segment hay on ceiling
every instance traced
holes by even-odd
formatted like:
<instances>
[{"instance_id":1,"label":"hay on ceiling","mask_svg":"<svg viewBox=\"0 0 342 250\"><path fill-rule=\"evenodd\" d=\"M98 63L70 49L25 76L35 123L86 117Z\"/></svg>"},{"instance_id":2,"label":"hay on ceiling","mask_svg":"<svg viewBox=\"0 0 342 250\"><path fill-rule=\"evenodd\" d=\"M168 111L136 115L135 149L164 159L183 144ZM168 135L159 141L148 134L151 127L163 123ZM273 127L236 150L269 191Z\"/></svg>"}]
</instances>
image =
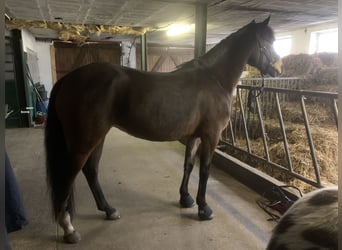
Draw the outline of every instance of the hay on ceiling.
<instances>
[{"instance_id":1,"label":"hay on ceiling","mask_svg":"<svg viewBox=\"0 0 342 250\"><path fill-rule=\"evenodd\" d=\"M59 39L65 41L75 41L79 43L84 43L88 39L90 35L95 34L99 35L102 33L116 34L125 35L142 35L149 31L149 28L143 27L135 27L121 26L105 25L83 24L70 24L59 22L37 21L33 20L15 19L10 20L6 19L5 26L8 30L17 29L41 28L50 29L56 31L59 35Z\"/></svg>"}]
</instances>

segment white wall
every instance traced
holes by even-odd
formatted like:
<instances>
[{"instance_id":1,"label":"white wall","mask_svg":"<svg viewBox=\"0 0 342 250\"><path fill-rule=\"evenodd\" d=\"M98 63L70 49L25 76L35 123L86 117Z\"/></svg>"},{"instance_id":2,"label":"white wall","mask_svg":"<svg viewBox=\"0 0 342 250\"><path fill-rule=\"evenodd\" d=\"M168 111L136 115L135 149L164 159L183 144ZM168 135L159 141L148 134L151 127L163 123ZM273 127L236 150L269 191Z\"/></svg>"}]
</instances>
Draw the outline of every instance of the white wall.
<instances>
[{"instance_id":1,"label":"white wall","mask_svg":"<svg viewBox=\"0 0 342 250\"><path fill-rule=\"evenodd\" d=\"M52 79L51 64L50 47L50 43L42 42L37 42L36 40L30 31L23 29L22 31L23 49L25 52L32 51L36 53L37 55L38 60L39 76L39 80L41 84L44 84L45 88L48 91L48 97L50 93L53 85Z\"/></svg>"},{"instance_id":2,"label":"white wall","mask_svg":"<svg viewBox=\"0 0 342 250\"><path fill-rule=\"evenodd\" d=\"M50 93L53 86L52 73L51 60L50 49L51 43L49 42L36 42L36 50L38 57L38 63L40 79L40 83L45 85L45 89L48 91L48 97Z\"/></svg>"},{"instance_id":3,"label":"white wall","mask_svg":"<svg viewBox=\"0 0 342 250\"><path fill-rule=\"evenodd\" d=\"M36 45L35 47L36 42L34 37L31 32L25 29L23 29L21 33L22 35L23 44L23 48L24 52L28 52L30 50L35 51Z\"/></svg>"},{"instance_id":4,"label":"white wall","mask_svg":"<svg viewBox=\"0 0 342 250\"><path fill-rule=\"evenodd\" d=\"M121 49L122 47L122 62L123 66L126 66L132 68L136 68L136 47L135 42L133 45L132 42L124 41L122 43Z\"/></svg>"},{"instance_id":5,"label":"white wall","mask_svg":"<svg viewBox=\"0 0 342 250\"><path fill-rule=\"evenodd\" d=\"M291 54L309 53L309 49L311 32L313 32L321 30L329 29L338 27L338 23L328 23L330 24L319 25L305 28L282 33L275 33L276 37L291 36L292 36L292 43Z\"/></svg>"}]
</instances>

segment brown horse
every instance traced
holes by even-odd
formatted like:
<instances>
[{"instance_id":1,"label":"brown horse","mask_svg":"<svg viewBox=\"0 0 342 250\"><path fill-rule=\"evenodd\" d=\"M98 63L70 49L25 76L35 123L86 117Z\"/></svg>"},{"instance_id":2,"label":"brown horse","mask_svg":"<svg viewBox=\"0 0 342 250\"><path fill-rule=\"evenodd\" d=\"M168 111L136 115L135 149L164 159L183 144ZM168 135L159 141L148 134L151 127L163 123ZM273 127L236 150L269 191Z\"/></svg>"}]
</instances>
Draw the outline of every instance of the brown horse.
<instances>
[{"instance_id":1,"label":"brown horse","mask_svg":"<svg viewBox=\"0 0 342 250\"><path fill-rule=\"evenodd\" d=\"M229 121L233 89L236 85L246 63L256 67L264 74L276 75L281 72L281 62L273 47L274 35L267 19L259 24L253 21L223 40L206 54L185 64L181 68L169 73L157 73L145 72L106 63L94 63L80 68L68 74L56 83L51 94L45 133L45 142L47 157L47 178L51 194L54 217L64 230L64 240L69 243L75 243L80 240L80 236L71 223L73 208L73 184L76 176L82 169L94 196L98 209L105 212L107 220L120 218L119 212L108 204L104 196L97 178L98 166L105 137L108 131L114 126L136 137L154 141L164 141L183 140L187 142L186 147L183 178L180 188L180 206L191 207L195 202L188 192L189 177L194 165L196 152L200 144L200 177L196 202L198 206L198 215L201 220L213 219L213 212L206 202L205 196L210 164L221 133Z\"/></svg>"}]
</instances>

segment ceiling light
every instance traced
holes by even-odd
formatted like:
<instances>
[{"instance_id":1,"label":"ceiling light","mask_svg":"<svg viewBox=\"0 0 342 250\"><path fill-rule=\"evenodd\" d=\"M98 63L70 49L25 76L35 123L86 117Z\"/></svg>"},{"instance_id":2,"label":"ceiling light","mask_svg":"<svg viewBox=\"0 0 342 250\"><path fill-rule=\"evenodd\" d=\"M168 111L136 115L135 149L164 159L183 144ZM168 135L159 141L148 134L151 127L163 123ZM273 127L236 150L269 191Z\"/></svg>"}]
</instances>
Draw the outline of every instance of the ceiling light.
<instances>
[{"instance_id":1,"label":"ceiling light","mask_svg":"<svg viewBox=\"0 0 342 250\"><path fill-rule=\"evenodd\" d=\"M193 25L189 24L185 25L174 24L176 25L171 25L167 30L167 35L170 36L175 36L185 33L189 32L192 28Z\"/></svg>"}]
</instances>

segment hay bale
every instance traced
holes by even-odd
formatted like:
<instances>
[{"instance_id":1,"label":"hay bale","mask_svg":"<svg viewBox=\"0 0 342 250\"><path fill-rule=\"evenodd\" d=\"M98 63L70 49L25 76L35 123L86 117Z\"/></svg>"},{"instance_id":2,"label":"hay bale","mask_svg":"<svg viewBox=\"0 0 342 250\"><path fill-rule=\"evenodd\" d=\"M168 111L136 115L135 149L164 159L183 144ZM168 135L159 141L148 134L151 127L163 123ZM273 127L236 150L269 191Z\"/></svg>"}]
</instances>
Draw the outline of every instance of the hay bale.
<instances>
[{"instance_id":1,"label":"hay bale","mask_svg":"<svg viewBox=\"0 0 342 250\"><path fill-rule=\"evenodd\" d=\"M326 101L325 99L321 98L315 98L317 99L307 100L306 103L306 110L308 117L308 121L310 125L318 125L322 126L327 125L332 126L336 125L334 116L332 112L331 107ZM294 102L285 102L281 104L282 113L284 121L288 123L299 124L304 124L304 120L301 108L300 103ZM277 118L278 116L275 111L272 118Z\"/></svg>"},{"instance_id":2,"label":"hay bale","mask_svg":"<svg viewBox=\"0 0 342 250\"><path fill-rule=\"evenodd\" d=\"M338 72L337 53L317 53L319 54L310 55L306 54L290 55L283 58L284 70L283 77L299 77L303 78L303 83L301 86L302 89L306 89L318 91L322 91L337 92L338 86Z\"/></svg>"},{"instance_id":3,"label":"hay bale","mask_svg":"<svg viewBox=\"0 0 342 250\"><path fill-rule=\"evenodd\" d=\"M285 77L297 77L302 78L302 83L300 84L300 88L303 89L319 91L337 92L338 88L338 53L318 53L313 55L303 54L291 55L287 56L282 59L284 68L283 74L280 76ZM256 77L260 77L260 73L255 67L247 66L247 77L251 78Z\"/></svg>"},{"instance_id":4,"label":"hay bale","mask_svg":"<svg viewBox=\"0 0 342 250\"><path fill-rule=\"evenodd\" d=\"M281 76L294 77L302 77L307 78L308 76L313 74L323 67L322 63L318 57L306 54L299 54L295 55L291 55L287 56L282 59L283 62L284 72Z\"/></svg>"},{"instance_id":5,"label":"hay bale","mask_svg":"<svg viewBox=\"0 0 342 250\"><path fill-rule=\"evenodd\" d=\"M331 85L327 87L333 88L337 90L338 82L338 67L334 66L336 67L327 67L320 69L317 73L312 76L313 87L317 88L319 87L321 88L327 85Z\"/></svg>"},{"instance_id":6,"label":"hay bale","mask_svg":"<svg viewBox=\"0 0 342 250\"><path fill-rule=\"evenodd\" d=\"M328 67L337 67L338 65L338 55L337 53L321 52L323 53L319 53L315 54L321 61L323 65L323 66Z\"/></svg>"},{"instance_id":7,"label":"hay bale","mask_svg":"<svg viewBox=\"0 0 342 250\"><path fill-rule=\"evenodd\" d=\"M248 65L246 65L246 67L245 71L247 72L245 76L247 78L260 78L261 76L261 75L260 71L256 68L252 66Z\"/></svg>"}]
</instances>

